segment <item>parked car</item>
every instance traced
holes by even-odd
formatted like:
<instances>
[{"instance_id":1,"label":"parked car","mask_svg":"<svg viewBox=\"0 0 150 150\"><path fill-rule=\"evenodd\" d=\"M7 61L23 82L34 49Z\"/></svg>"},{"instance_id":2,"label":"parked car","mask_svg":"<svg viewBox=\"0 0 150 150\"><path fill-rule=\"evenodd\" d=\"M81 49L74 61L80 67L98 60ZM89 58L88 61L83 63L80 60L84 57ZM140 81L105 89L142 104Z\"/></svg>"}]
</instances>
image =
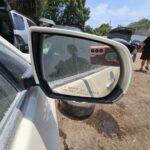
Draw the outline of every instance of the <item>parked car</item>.
<instances>
[{"instance_id":1,"label":"parked car","mask_svg":"<svg viewBox=\"0 0 150 150\"><path fill-rule=\"evenodd\" d=\"M108 33L107 37L123 44L128 48L131 54L133 61L135 61L136 57L136 49L138 46L137 41L132 41L131 38L134 33L134 30L130 28L124 27L119 27L114 29L113 29Z\"/></svg>"},{"instance_id":2,"label":"parked car","mask_svg":"<svg viewBox=\"0 0 150 150\"><path fill-rule=\"evenodd\" d=\"M56 24L55 23L53 20L52 20L45 18L40 18L39 21L38 25L41 26L45 27L43 26L47 27L51 27Z\"/></svg>"},{"instance_id":3,"label":"parked car","mask_svg":"<svg viewBox=\"0 0 150 150\"><path fill-rule=\"evenodd\" d=\"M28 31L29 27L34 26L36 26L36 24L30 19L26 17L20 13L14 10L11 10L11 9L8 3L5 3L5 4L1 2L0 13L0 30L1 35L11 43L17 47L20 50L25 53L28 53ZM10 19L8 21L8 14L11 18L11 22ZM12 29L10 28L13 28L13 32L12 34Z\"/></svg>"},{"instance_id":4,"label":"parked car","mask_svg":"<svg viewBox=\"0 0 150 150\"><path fill-rule=\"evenodd\" d=\"M10 43L1 36L0 37L0 149L3 150L9 149L14 150L28 150L32 149L41 150L56 150L60 149L59 140L59 136L54 99L59 99L71 101L98 103L108 104L113 103L121 98L126 93L132 78L132 61L130 57L130 54L125 46L121 44L108 39L79 32L65 30L61 29L41 27L31 27L29 30L29 48L31 61L26 58L26 56ZM50 54L54 51L58 53L54 57ZM8 14L7 16L8 22L11 22ZM92 47L94 46L99 47L95 49ZM5 9L5 13L9 13Z\"/></svg>"},{"instance_id":5,"label":"parked car","mask_svg":"<svg viewBox=\"0 0 150 150\"><path fill-rule=\"evenodd\" d=\"M139 44L143 44L142 43L147 37L148 36L141 35L133 34L131 38L131 44L136 45L134 46L138 47L141 45Z\"/></svg>"},{"instance_id":6,"label":"parked car","mask_svg":"<svg viewBox=\"0 0 150 150\"><path fill-rule=\"evenodd\" d=\"M26 53L28 53L28 33L29 27L34 26L36 26L36 24L30 19L26 17L20 13L14 10L11 10L10 13L12 18L14 33L14 45L23 52Z\"/></svg>"}]
</instances>

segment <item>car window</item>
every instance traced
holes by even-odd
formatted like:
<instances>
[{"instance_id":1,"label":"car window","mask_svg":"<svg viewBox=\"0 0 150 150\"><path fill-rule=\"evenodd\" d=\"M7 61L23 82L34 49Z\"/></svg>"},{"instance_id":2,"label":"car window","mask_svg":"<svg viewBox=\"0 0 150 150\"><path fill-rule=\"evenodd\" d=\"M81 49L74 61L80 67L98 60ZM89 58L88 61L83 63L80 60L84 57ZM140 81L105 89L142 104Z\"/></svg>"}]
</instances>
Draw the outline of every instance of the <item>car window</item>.
<instances>
[{"instance_id":1,"label":"car window","mask_svg":"<svg viewBox=\"0 0 150 150\"><path fill-rule=\"evenodd\" d=\"M25 28L25 26L24 22L23 17L22 17L18 15L13 13L13 17L14 21L13 19L14 29L19 30L24 30Z\"/></svg>"},{"instance_id":2,"label":"car window","mask_svg":"<svg viewBox=\"0 0 150 150\"><path fill-rule=\"evenodd\" d=\"M29 27L34 26L35 26L35 23L34 23L27 19L27 22Z\"/></svg>"},{"instance_id":3,"label":"car window","mask_svg":"<svg viewBox=\"0 0 150 150\"><path fill-rule=\"evenodd\" d=\"M17 91L6 79L6 78L3 77L1 73L0 74L0 121L1 121L8 109L11 104L15 98L18 92Z\"/></svg>"}]
</instances>

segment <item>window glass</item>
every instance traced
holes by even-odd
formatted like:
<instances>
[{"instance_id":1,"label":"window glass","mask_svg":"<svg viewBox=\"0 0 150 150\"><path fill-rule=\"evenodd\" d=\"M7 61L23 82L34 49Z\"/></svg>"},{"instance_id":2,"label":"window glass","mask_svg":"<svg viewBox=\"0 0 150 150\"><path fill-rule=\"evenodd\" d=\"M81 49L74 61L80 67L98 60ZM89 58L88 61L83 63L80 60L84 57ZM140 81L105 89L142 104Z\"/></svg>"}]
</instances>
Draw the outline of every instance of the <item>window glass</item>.
<instances>
[{"instance_id":1,"label":"window glass","mask_svg":"<svg viewBox=\"0 0 150 150\"><path fill-rule=\"evenodd\" d=\"M29 27L34 26L35 26L35 23L34 23L27 19L27 22Z\"/></svg>"},{"instance_id":2,"label":"window glass","mask_svg":"<svg viewBox=\"0 0 150 150\"><path fill-rule=\"evenodd\" d=\"M20 30L24 30L25 29L25 25L24 22L23 17L20 16L16 14L13 14L14 21L13 19L14 23L13 21L14 25L14 29Z\"/></svg>"},{"instance_id":3,"label":"window glass","mask_svg":"<svg viewBox=\"0 0 150 150\"><path fill-rule=\"evenodd\" d=\"M17 94L17 90L4 78L0 73L0 121L1 121L9 107L15 98Z\"/></svg>"}]
</instances>

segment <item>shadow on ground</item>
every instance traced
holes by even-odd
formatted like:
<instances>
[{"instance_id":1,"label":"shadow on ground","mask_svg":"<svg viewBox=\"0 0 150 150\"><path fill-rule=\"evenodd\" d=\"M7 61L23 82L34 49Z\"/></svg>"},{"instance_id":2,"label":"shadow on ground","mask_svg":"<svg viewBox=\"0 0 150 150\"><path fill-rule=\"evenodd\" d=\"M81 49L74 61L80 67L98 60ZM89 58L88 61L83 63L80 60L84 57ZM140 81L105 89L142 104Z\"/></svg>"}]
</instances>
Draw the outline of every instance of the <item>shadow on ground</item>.
<instances>
[{"instance_id":1,"label":"shadow on ground","mask_svg":"<svg viewBox=\"0 0 150 150\"><path fill-rule=\"evenodd\" d=\"M135 70L135 72L143 73L148 74L150 74L150 71L142 70Z\"/></svg>"},{"instance_id":2,"label":"shadow on ground","mask_svg":"<svg viewBox=\"0 0 150 150\"><path fill-rule=\"evenodd\" d=\"M90 118L84 121L87 124L93 127L94 128L100 133L104 134L104 136L106 136L110 138L114 137L112 136L115 135L121 140L122 138L125 134L120 128L117 122L112 115L107 112L103 110L98 110L97 112L93 114Z\"/></svg>"},{"instance_id":3,"label":"shadow on ground","mask_svg":"<svg viewBox=\"0 0 150 150\"><path fill-rule=\"evenodd\" d=\"M64 150L69 150L68 146L66 142L67 136L66 132L65 134L64 132L60 127L59 130L59 136L62 137L64 146Z\"/></svg>"}]
</instances>

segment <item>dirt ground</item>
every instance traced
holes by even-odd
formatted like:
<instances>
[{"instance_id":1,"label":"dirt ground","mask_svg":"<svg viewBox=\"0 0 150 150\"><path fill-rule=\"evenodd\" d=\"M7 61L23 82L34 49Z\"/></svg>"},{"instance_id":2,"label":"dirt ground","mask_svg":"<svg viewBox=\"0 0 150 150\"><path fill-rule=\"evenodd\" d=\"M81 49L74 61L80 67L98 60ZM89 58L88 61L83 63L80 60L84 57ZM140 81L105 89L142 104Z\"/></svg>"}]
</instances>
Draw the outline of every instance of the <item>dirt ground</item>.
<instances>
[{"instance_id":1,"label":"dirt ground","mask_svg":"<svg viewBox=\"0 0 150 150\"><path fill-rule=\"evenodd\" d=\"M93 114L89 118L82 120L75 120L68 118L63 115L57 110L58 121L60 134L61 149L64 150L150 150L150 72L138 72L135 70L139 68L139 64L140 62L138 57L134 66L134 75L133 80L127 94L118 102L112 105L96 105L96 108Z\"/></svg>"}]
</instances>

